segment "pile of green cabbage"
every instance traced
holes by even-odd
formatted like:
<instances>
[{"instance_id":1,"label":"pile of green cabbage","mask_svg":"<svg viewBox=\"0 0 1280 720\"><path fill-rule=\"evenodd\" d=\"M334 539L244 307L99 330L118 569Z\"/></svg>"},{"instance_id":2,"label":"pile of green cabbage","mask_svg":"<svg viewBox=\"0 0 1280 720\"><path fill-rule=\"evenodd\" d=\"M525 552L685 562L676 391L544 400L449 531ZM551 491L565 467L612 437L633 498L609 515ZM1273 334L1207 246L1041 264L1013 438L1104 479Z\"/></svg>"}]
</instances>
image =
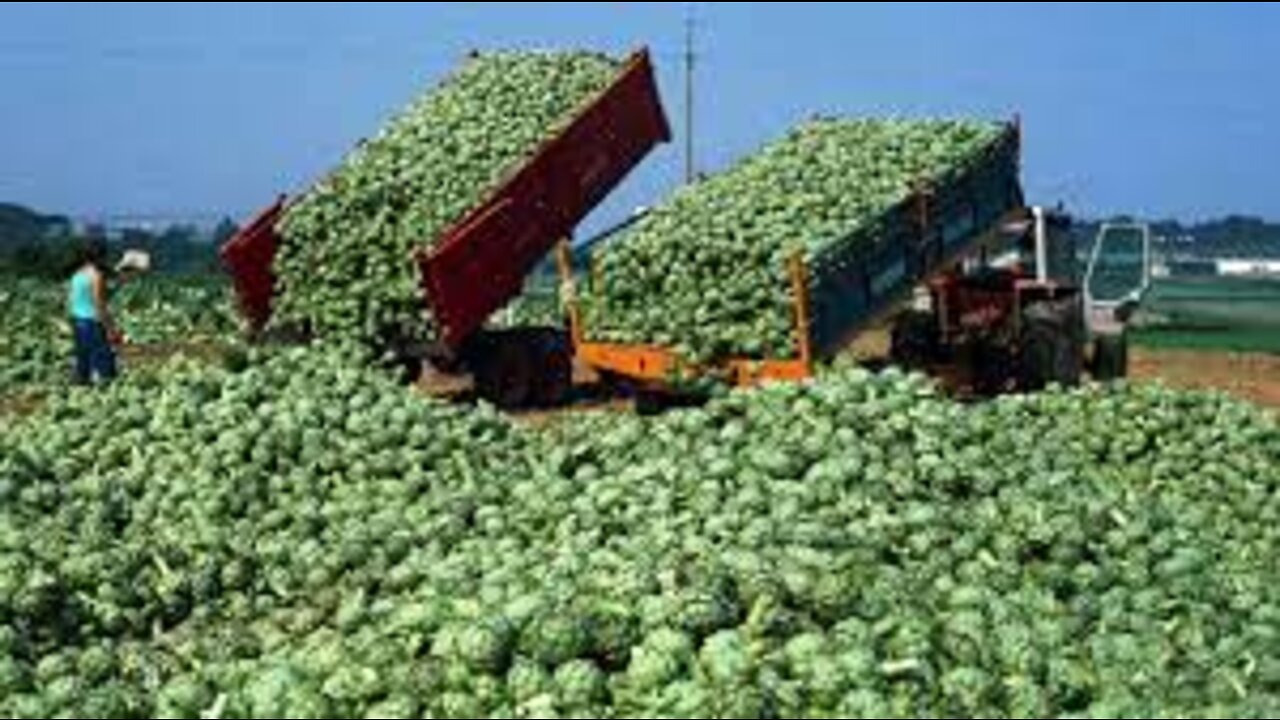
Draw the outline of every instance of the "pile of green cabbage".
<instances>
[{"instance_id":1,"label":"pile of green cabbage","mask_svg":"<svg viewBox=\"0 0 1280 720\"><path fill-rule=\"evenodd\" d=\"M491 325L501 328L539 327L560 328L566 326L566 312L559 287L534 286L526 288L524 292L510 302L506 308L492 319Z\"/></svg>"},{"instance_id":2,"label":"pile of green cabbage","mask_svg":"<svg viewBox=\"0 0 1280 720\"><path fill-rule=\"evenodd\" d=\"M652 418L590 414L535 431L496 415L417 399L355 359L317 347L258 359L241 372L178 366L161 376L130 379L100 393L75 392L0 433L0 716L14 718L548 718L1271 717L1280 705L1280 430L1274 417L1222 397L1140 387L1055 392L967 407L937 396L921 378L842 369L814 382L731 393L704 407Z\"/></svg>"},{"instance_id":3,"label":"pile of green cabbage","mask_svg":"<svg viewBox=\"0 0 1280 720\"><path fill-rule=\"evenodd\" d=\"M15 276L3 278L0 287L0 396L26 389L65 381L71 376L72 340L66 308L65 290L55 283Z\"/></svg>"},{"instance_id":4,"label":"pile of green cabbage","mask_svg":"<svg viewBox=\"0 0 1280 720\"><path fill-rule=\"evenodd\" d=\"M231 338L241 329L241 322L237 312L232 288L226 277L219 275L201 276L151 276L134 279L120 287L111 299L111 307L118 325L132 343L147 345L178 343Z\"/></svg>"},{"instance_id":5,"label":"pile of green cabbage","mask_svg":"<svg viewBox=\"0 0 1280 720\"><path fill-rule=\"evenodd\" d=\"M469 61L445 82L409 106L287 210L278 228L285 239L275 266L280 285L273 319L279 324L307 326L316 336L375 342L387 337L428 337L433 330L413 258L415 250L431 247L446 231L487 198L501 182L607 87L619 69L612 58L585 52L509 53L484 54Z\"/></svg>"},{"instance_id":6,"label":"pile of green cabbage","mask_svg":"<svg viewBox=\"0 0 1280 720\"><path fill-rule=\"evenodd\" d=\"M860 245L875 241L888 223L902 220L889 212L908 198L923 179L943 184L1001 138L1002 125L964 121L820 120L806 123L724 173L684 189L604 247L599 260L604 285L590 301L589 328L594 339L628 343L653 343L673 347L690 360L703 361L726 356L791 357L796 353L794 303L787 262L797 252L814 268L814 281L824 265L841 261Z\"/></svg>"}]
</instances>

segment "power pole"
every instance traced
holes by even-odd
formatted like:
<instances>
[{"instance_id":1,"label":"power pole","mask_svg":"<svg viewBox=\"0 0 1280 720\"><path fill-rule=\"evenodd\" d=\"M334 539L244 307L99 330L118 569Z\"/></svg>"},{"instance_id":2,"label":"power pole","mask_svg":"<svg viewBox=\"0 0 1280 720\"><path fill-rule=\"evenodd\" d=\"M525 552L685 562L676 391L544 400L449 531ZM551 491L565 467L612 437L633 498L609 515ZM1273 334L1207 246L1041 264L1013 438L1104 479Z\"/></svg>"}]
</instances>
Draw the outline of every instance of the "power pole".
<instances>
[{"instance_id":1,"label":"power pole","mask_svg":"<svg viewBox=\"0 0 1280 720\"><path fill-rule=\"evenodd\" d=\"M693 183L697 176L694 152L695 147L694 136L694 98L695 94L694 81L696 57L695 34L695 3L686 3L684 65L685 63L685 177L686 183Z\"/></svg>"}]
</instances>

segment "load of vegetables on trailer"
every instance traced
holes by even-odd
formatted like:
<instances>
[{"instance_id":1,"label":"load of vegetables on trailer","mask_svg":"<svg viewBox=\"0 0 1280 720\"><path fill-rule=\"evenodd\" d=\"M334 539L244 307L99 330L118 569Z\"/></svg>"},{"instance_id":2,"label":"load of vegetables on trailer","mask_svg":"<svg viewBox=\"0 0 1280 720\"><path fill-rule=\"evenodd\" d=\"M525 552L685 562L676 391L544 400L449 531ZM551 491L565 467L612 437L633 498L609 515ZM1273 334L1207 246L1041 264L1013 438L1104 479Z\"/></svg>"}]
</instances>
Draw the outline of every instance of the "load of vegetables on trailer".
<instances>
[{"instance_id":1,"label":"load of vegetables on trailer","mask_svg":"<svg viewBox=\"0 0 1280 720\"><path fill-rule=\"evenodd\" d=\"M1280 705L1280 588L1274 577L1280 542L1280 430L1274 417L1222 397L1135 386L1062 391L963 406L940 396L920 377L840 367L813 382L731 392L703 407L653 417L584 414L535 430L495 414L417 398L345 352L318 345L264 354L237 371L189 365L60 398L0 433L0 715L12 718L549 718L1270 717Z\"/></svg>"},{"instance_id":2,"label":"load of vegetables on trailer","mask_svg":"<svg viewBox=\"0 0 1280 720\"><path fill-rule=\"evenodd\" d=\"M1015 207L1017 178L1017 149L1002 147L1010 129L1001 124L966 121L862 120L819 119L802 125L729 170L684 189L604 246L595 262L600 286L583 301L591 340L670 347L694 364L728 357L785 358L797 352L794 301L787 262L798 254L806 263L820 331L829 342L851 321L842 315L877 301L901 282L912 279L908 243L898 237L904 229L917 238L912 195L927 187L945 189L963 179L974 187L973 210L965 209L968 233ZM850 295L849 266L862 263L883 276L859 297Z\"/></svg>"},{"instance_id":3,"label":"load of vegetables on trailer","mask_svg":"<svg viewBox=\"0 0 1280 720\"><path fill-rule=\"evenodd\" d=\"M413 256L415 250L431 247L451 227L582 109L607 87L620 68L618 60L587 52L506 52L477 55L437 88L415 102L349 156L342 165L287 208L278 227L284 239L276 265L279 286L275 320L281 326L302 326L321 337L374 341L388 335L422 338L433 334Z\"/></svg>"}]
</instances>

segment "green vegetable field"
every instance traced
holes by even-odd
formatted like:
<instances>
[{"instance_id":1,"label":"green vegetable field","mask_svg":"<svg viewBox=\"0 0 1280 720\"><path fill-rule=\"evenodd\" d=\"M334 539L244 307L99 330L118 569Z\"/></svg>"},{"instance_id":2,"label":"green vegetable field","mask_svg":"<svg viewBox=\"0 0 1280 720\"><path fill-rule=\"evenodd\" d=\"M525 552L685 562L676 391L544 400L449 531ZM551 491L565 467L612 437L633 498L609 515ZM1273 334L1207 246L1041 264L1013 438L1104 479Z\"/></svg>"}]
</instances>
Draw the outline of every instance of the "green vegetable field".
<instances>
[{"instance_id":1,"label":"green vegetable field","mask_svg":"<svg viewBox=\"0 0 1280 720\"><path fill-rule=\"evenodd\" d=\"M72 357L72 336L65 309L66 288L64 284L17 276L0 276L0 397L15 393L36 392L65 385L70 380ZM222 278L161 276L138 279L121 287L110 301L120 327L136 346L197 343L202 341L233 338L240 327L232 304L229 284Z\"/></svg>"},{"instance_id":2,"label":"green vegetable field","mask_svg":"<svg viewBox=\"0 0 1280 720\"><path fill-rule=\"evenodd\" d=\"M1159 280L1144 303L1135 338L1138 343L1152 347L1184 348L1280 354L1280 280L1233 278L1197 278Z\"/></svg>"},{"instance_id":3,"label":"green vegetable field","mask_svg":"<svg viewBox=\"0 0 1280 720\"><path fill-rule=\"evenodd\" d=\"M1155 386L1099 388L961 405L939 396L920 378L837 367L815 382L731 393L702 408L653 417L583 414L541 430L519 426L484 407L468 409L420 399L336 348L264 352L238 372L181 362L98 393L75 390L0 434L0 716L15 718L498 718L1271 717L1280 706L1280 584L1275 583L1280 534L1280 428L1275 417L1219 396L1178 393Z\"/></svg>"}]
</instances>

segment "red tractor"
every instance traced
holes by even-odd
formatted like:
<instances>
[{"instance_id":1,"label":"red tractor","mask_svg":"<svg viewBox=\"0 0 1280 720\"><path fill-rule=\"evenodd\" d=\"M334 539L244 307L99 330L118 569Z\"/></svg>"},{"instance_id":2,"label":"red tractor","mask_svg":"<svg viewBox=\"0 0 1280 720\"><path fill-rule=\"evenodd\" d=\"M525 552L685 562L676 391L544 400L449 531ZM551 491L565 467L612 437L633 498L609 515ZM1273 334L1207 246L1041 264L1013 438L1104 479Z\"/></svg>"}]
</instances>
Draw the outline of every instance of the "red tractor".
<instances>
[{"instance_id":1,"label":"red tractor","mask_svg":"<svg viewBox=\"0 0 1280 720\"><path fill-rule=\"evenodd\" d=\"M959 390L982 396L1012 391L1036 391L1051 384L1078 385L1087 370L1098 380L1123 376L1127 368L1127 322L1150 285L1150 231L1144 224L1104 224L1083 264L1071 219L1062 212L1034 207L1002 226L993 241L976 248L974 253L930 278L919 290L914 308L899 314L893 323L890 356L895 364L922 369L944 378Z\"/></svg>"}]
</instances>

